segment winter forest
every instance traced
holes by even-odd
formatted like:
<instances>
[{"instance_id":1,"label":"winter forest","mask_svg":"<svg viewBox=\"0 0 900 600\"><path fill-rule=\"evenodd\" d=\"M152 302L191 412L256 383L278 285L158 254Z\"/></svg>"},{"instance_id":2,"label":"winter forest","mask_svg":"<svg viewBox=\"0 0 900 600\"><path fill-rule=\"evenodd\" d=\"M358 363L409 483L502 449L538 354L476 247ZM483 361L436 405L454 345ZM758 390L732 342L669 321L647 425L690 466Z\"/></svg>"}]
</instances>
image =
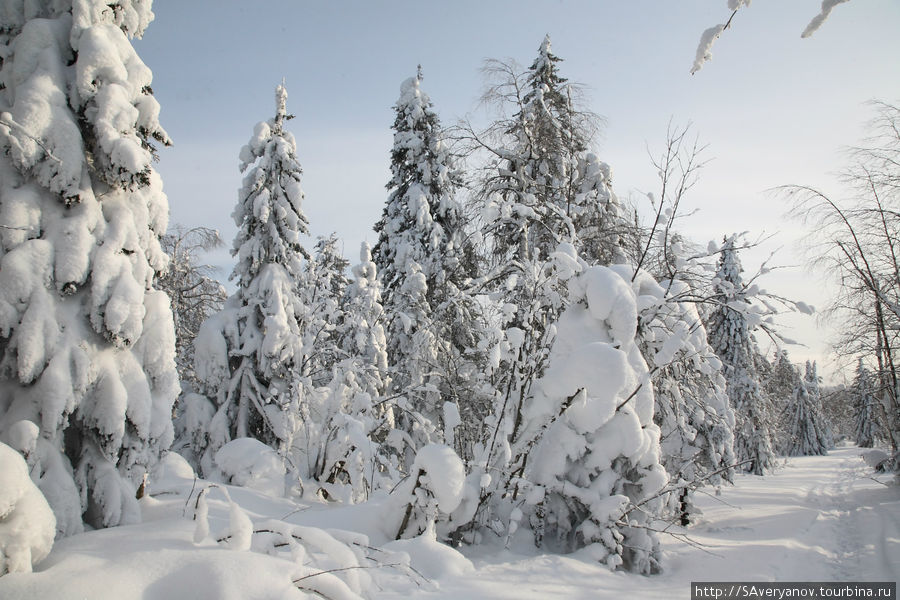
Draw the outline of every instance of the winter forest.
<instances>
[{"instance_id":1,"label":"winter forest","mask_svg":"<svg viewBox=\"0 0 900 600\"><path fill-rule=\"evenodd\" d=\"M229 172L234 239L207 225L177 223L169 216L176 203L206 209L205 199L166 194L158 167L173 141L137 41L154 26L150 0L4 0L0 6L0 598L400 598L686 597L690 580L896 581L900 568L900 194L900 104L895 97L870 101L862 140L847 139L839 194L789 179L770 192L787 214L770 217L806 229L813 250L807 266L753 261L768 238L738 222L693 229L692 193L712 163L700 132L675 120L648 147L653 189L635 196L614 173L617 158L603 150L603 96L571 78L551 32L530 42L531 55L483 60L479 112L460 117L441 112L441 98L428 93L431 76L412 50L407 78L395 81L389 146L381 149L387 174L371 239L353 247L309 218L309 205L330 200L305 194L303 122L315 119L298 111L313 81L272 80L265 113L232 116L247 142L228 149L240 173ZM682 55L683 78L704 78L752 8L749 0L718 0L709 14L724 21L693 24L694 54ZM780 320L790 312L834 326L827 378L819 361L791 358L801 352ZM830 291L799 298L767 290L767 276L780 268L818 270ZM843 1L824 0L794 32L813 39L842 17ZM211 258L224 245L230 252L225 272ZM348 150L346 179L353 179L354 151ZM232 95L254 94L235 79Z\"/></svg>"}]
</instances>

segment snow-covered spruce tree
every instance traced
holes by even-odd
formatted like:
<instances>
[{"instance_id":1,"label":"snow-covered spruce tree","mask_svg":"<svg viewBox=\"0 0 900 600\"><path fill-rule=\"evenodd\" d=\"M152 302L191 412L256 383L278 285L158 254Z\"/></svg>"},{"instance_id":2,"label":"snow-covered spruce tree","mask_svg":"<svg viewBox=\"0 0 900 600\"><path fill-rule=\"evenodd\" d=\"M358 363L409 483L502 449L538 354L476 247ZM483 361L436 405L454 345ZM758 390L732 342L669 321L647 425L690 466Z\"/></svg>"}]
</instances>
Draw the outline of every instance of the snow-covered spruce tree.
<instances>
[{"instance_id":1,"label":"snow-covered spruce tree","mask_svg":"<svg viewBox=\"0 0 900 600\"><path fill-rule=\"evenodd\" d=\"M323 497L353 502L364 500L373 489L386 486L387 482L398 480L399 463L390 464L388 453L381 450L389 432L402 438L404 432L390 429L393 424L389 407L378 402L383 396L387 374L387 347L383 323L384 314L379 284L368 244L362 243L360 251L360 262L352 268L352 280L347 283L342 302L341 317L332 335L340 352L340 360L331 366L332 378L321 392L324 406L332 407L325 414L327 421L319 425L322 443L319 447L318 463L314 464L320 492Z\"/></svg>"},{"instance_id":2,"label":"snow-covered spruce tree","mask_svg":"<svg viewBox=\"0 0 900 600\"><path fill-rule=\"evenodd\" d=\"M384 328L384 310L382 304L380 284L377 275L377 268L372 259L369 244L362 242L360 249L359 263L352 268L352 278L346 289L344 304L344 317L339 327L337 335L342 351L358 365L357 371L358 377L365 380L364 390L376 397L383 395L387 376L387 343Z\"/></svg>"},{"instance_id":3,"label":"snow-covered spruce tree","mask_svg":"<svg viewBox=\"0 0 900 600\"><path fill-rule=\"evenodd\" d=\"M762 475L774 467L775 456L771 439L772 419L761 391L754 366L754 352L747 294L741 275L742 270L735 246L734 236L725 239L720 251L718 270L713 282L715 307L709 318L707 329L710 344L723 364L728 396L735 414L734 447L736 458L742 470L757 475Z\"/></svg>"},{"instance_id":4,"label":"snow-covered spruce tree","mask_svg":"<svg viewBox=\"0 0 900 600\"><path fill-rule=\"evenodd\" d=\"M786 427L786 438L784 453L788 456L799 456L822 455L827 454L828 447L825 443L825 437L821 429L822 421L815 398L810 393L807 381L797 378L791 401L787 408Z\"/></svg>"},{"instance_id":5,"label":"snow-covered spruce tree","mask_svg":"<svg viewBox=\"0 0 900 600\"><path fill-rule=\"evenodd\" d=\"M789 438L790 422L788 409L794 397L794 392L801 378L796 366L790 361L787 351L783 349L778 349L770 372L763 382L765 391L770 401L774 416L773 442L778 454L785 455Z\"/></svg>"},{"instance_id":6,"label":"snow-covered spruce tree","mask_svg":"<svg viewBox=\"0 0 900 600\"><path fill-rule=\"evenodd\" d=\"M470 477L476 486L475 511L466 500L454 518L464 525L456 532L466 539L478 539L468 533L486 525L496 531L499 523L508 521L504 498L513 491L506 488L512 474L521 472L528 442L522 437L527 418L522 411L546 365L555 332L553 325L568 302L565 280L580 268L576 257L580 249L590 261L608 261L621 255L618 236L611 226L618 212L616 199L610 188L609 168L586 150L596 126L596 116L579 108L573 100L573 87L558 73L559 58L552 54L549 38L545 38L531 67L521 73L515 64L491 61L487 68L493 79L484 100L495 106L503 117L481 134L467 128L472 142L494 156L481 177L478 196L483 224L482 233L489 252L487 273L479 279L480 287L494 303L493 331L486 331L483 339L492 350L490 364L493 413L485 422L485 434Z\"/></svg>"},{"instance_id":7,"label":"snow-covered spruce tree","mask_svg":"<svg viewBox=\"0 0 900 600\"><path fill-rule=\"evenodd\" d=\"M735 422L734 413L729 405L721 363L708 343L707 333L694 302L687 301L694 294L687 284L677 280L657 282L643 271L639 271L632 284L638 297L643 299L639 316L638 339L643 355L652 369L651 373L655 400L654 421L659 427L661 436L662 462L669 476L668 507L673 517L683 525L688 525L695 510L693 500L695 490L706 485L717 486L732 481L734 471L733 432Z\"/></svg>"},{"instance_id":8,"label":"snow-covered spruce tree","mask_svg":"<svg viewBox=\"0 0 900 600\"><path fill-rule=\"evenodd\" d=\"M592 557L610 567L646 574L658 571L660 551L655 536L647 527L663 502L658 494L668 479L660 463L659 430L653 421L654 398L649 373L636 343L637 297L631 285L632 269L621 264L611 268L592 266L568 281L570 303L556 324L557 332L546 369L528 400L524 411L528 416L518 451L523 454L521 479L512 484L513 522L518 514L527 514L537 545L564 552L587 547Z\"/></svg>"},{"instance_id":9,"label":"snow-covered spruce tree","mask_svg":"<svg viewBox=\"0 0 900 600\"><path fill-rule=\"evenodd\" d=\"M392 178L387 187L390 191L382 217L375 227L380 236L372 252L382 284L389 358L391 369L390 393L397 395L395 416L399 428L406 432L416 449L429 441L444 439L446 403L451 403L453 413L471 414L470 424L480 423L483 416L472 384L478 371L472 352L478 345L471 322L477 318L478 306L465 289L475 273L476 263L474 248L467 238L462 207L456 197L461 180L430 99L421 89L421 73L403 82L400 97L395 105L394 146L391 155Z\"/></svg>"},{"instance_id":10,"label":"snow-covered spruce tree","mask_svg":"<svg viewBox=\"0 0 900 600\"><path fill-rule=\"evenodd\" d=\"M26 420L39 426L30 458L37 482L56 515L58 536L82 531L82 521L98 527L135 521L140 517L134 497L138 483L172 441L171 407L178 392L172 315L166 294L153 288L155 275L165 269L167 260L159 239L167 227L168 206L160 178L152 167L155 143L169 143L158 121L159 106L151 92L152 75L128 40L141 34L153 18L149 3L124 0L64 2L13 0L0 13L0 215L0 436Z\"/></svg>"},{"instance_id":11,"label":"snow-covered spruce tree","mask_svg":"<svg viewBox=\"0 0 900 600\"><path fill-rule=\"evenodd\" d=\"M308 233L307 220L302 211L301 167L296 158L296 145L293 135L284 129L287 93L282 84L275 89L276 111L274 119L257 124L253 136L240 152L241 170L244 175L233 217L239 229L232 250L238 261L231 276L238 288L227 301L224 309L203 323L195 344L195 370L204 394L216 411L205 424L201 416L210 412L196 395L184 400L198 405L185 408L197 416L198 429L195 450L200 452L203 473L213 472L213 455L222 445L235 438L252 437L276 449L284 459L289 451L301 393L297 388L302 349L298 316L304 306L297 285L304 278L303 260L310 257L301 243L301 235Z\"/></svg>"},{"instance_id":12,"label":"snow-covered spruce tree","mask_svg":"<svg viewBox=\"0 0 900 600\"><path fill-rule=\"evenodd\" d=\"M855 379L853 385L854 394L855 430L855 438L857 446L864 448L871 448L875 445L879 428L879 422L877 414L877 401L875 397L872 376L866 367L861 357L858 362Z\"/></svg>"},{"instance_id":13,"label":"snow-covered spruce tree","mask_svg":"<svg viewBox=\"0 0 900 600\"><path fill-rule=\"evenodd\" d=\"M573 101L574 88L559 74L558 63L562 60L552 53L550 39L547 35L539 48L538 56L524 74L515 73L514 66L503 63L489 63L488 69L495 71L500 79L490 90L485 100L496 102L514 115L498 122L488 135L500 136L498 147L492 151L500 160L496 171L489 174L482 192L486 227L496 240L493 250L498 265L510 259L533 261L546 260L561 242L572 242L581 257L591 263L607 263L621 256L619 233L617 229L620 207L612 188L610 167L587 150L597 124L597 116L581 109Z\"/></svg>"},{"instance_id":14,"label":"snow-covered spruce tree","mask_svg":"<svg viewBox=\"0 0 900 600\"><path fill-rule=\"evenodd\" d=\"M817 422L816 426L820 436L820 440L826 449L831 449L835 447L834 437L830 423L826 419L823 408L820 387L821 379L817 373L817 367L815 362L806 361L804 379L811 401L815 407L814 416Z\"/></svg>"},{"instance_id":15,"label":"snow-covered spruce tree","mask_svg":"<svg viewBox=\"0 0 900 600\"><path fill-rule=\"evenodd\" d=\"M316 241L314 257L308 263L301 291L305 308L300 324L303 335L304 358L301 367L301 374L309 377L313 385L318 386L325 385L331 380L333 368L342 359L342 354L335 330L344 318L344 297L348 283L346 272L349 262L342 255L339 248L340 242L335 233L326 238L321 237Z\"/></svg>"}]
</instances>

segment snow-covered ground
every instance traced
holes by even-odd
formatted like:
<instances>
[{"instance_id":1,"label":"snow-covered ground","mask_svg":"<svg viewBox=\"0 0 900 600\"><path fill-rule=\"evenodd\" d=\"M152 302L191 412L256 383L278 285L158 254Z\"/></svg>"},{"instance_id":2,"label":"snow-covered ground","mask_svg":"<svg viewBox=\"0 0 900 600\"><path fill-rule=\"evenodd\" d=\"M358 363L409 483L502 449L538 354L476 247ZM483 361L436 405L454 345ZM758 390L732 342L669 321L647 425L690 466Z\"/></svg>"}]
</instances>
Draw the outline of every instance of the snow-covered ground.
<instances>
[{"instance_id":1,"label":"snow-covered ground","mask_svg":"<svg viewBox=\"0 0 900 600\"><path fill-rule=\"evenodd\" d=\"M900 577L900 487L889 484L888 476L874 476L855 447L842 447L825 456L793 458L769 477L741 476L719 496L700 497L703 515L689 530L673 529L675 535L687 534L689 543L663 535L665 573L647 577L610 572L583 557L539 554L527 544L516 543L512 550L487 545L465 549L465 556L427 539L388 543L388 534L381 529L383 501L342 508L324 505L298 505L241 488L226 486L208 491L211 535L195 544L195 481L171 473L153 486L155 497L142 501L144 523L81 534L60 541L34 574L11 574L0 578L0 599L53 599L63 600L141 598L145 600L283 598L302 598L291 579L335 598L354 597L348 590L354 587L370 598L586 598L657 598L688 597L690 581L897 581ZM248 514L255 529L292 529L306 549L293 548L294 560L279 547L267 544L272 555L263 554L265 534L254 534L253 551L231 549L215 542L229 527L229 505L222 488ZM298 579L321 570L342 569L331 574ZM412 568L400 565L409 554ZM355 536L339 533L338 529L355 531ZM312 527L333 531L331 537ZM347 585L332 580L340 575ZM355 549L341 554L341 546Z\"/></svg>"}]
</instances>

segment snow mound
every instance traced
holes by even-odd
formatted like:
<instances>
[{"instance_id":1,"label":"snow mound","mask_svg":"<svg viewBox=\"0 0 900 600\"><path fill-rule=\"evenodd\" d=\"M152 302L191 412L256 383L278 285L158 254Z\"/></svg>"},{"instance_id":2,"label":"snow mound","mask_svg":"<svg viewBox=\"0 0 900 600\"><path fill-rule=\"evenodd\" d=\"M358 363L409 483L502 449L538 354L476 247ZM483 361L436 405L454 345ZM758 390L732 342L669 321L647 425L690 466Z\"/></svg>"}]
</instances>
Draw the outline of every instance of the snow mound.
<instances>
[{"instance_id":1,"label":"snow mound","mask_svg":"<svg viewBox=\"0 0 900 600\"><path fill-rule=\"evenodd\" d=\"M885 472L891 456L887 452L877 449L872 449L862 453L860 455L865 463L871 468L879 472Z\"/></svg>"},{"instance_id":2,"label":"snow mound","mask_svg":"<svg viewBox=\"0 0 900 600\"><path fill-rule=\"evenodd\" d=\"M284 484L285 468L283 462L272 448L253 438L240 438L231 441L220 448L215 455L215 462L225 477L227 483L250 488L274 496L280 496L284 494Z\"/></svg>"},{"instance_id":3,"label":"snow mound","mask_svg":"<svg viewBox=\"0 0 900 600\"><path fill-rule=\"evenodd\" d=\"M437 541L434 526L430 526L420 535L413 538L390 542L383 546L384 550L407 555L411 567L429 579L469 575L476 569L471 561L454 549Z\"/></svg>"},{"instance_id":4,"label":"snow mound","mask_svg":"<svg viewBox=\"0 0 900 600\"><path fill-rule=\"evenodd\" d=\"M453 512L458 506L462 498L465 479L465 470L462 462L454 450L444 444L429 444L418 451L412 471L422 470L426 474L420 477L420 483L428 487L433 493L439 509L443 512L448 513Z\"/></svg>"},{"instance_id":5,"label":"snow mound","mask_svg":"<svg viewBox=\"0 0 900 600\"><path fill-rule=\"evenodd\" d=\"M49 554L53 544L56 528L56 519L49 505L43 495L30 479L27 466L22 456L5 444L0 443L0 575L15 572L31 572L33 567Z\"/></svg>"},{"instance_id":6,"label":"snow mound","mask_svg":"<svg viewBox=\"0 0 900 600\"><path fill-rule=\"evenodd\" d=\"M172 479L192 479L197 476L189 463L180 455L174 452L169 452L162 458L153 471L153 481L160 481Z\"/></svg>"}]
</instances>

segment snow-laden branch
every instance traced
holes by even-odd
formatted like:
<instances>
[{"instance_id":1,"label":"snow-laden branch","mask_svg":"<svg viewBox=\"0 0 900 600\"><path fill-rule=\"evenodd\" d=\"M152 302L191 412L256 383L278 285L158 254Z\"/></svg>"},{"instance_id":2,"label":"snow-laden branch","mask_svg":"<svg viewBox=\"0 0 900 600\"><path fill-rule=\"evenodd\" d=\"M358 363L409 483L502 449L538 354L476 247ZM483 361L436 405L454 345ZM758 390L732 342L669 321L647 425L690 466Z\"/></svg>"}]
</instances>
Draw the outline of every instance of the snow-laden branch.
<instances>
[{"instance_id":1,"label":"snow-laden branch","mask_svg":"<svg viewBox=\"0 0 900 600\"><path fill-rule=\"evenodd\" d=\"M828 17L833 9L838 5L850 0L823 0L820 13L813 18L801 34L801 38L809 38L813 33L819 29Z\"/></svg>"}]
</instances>

